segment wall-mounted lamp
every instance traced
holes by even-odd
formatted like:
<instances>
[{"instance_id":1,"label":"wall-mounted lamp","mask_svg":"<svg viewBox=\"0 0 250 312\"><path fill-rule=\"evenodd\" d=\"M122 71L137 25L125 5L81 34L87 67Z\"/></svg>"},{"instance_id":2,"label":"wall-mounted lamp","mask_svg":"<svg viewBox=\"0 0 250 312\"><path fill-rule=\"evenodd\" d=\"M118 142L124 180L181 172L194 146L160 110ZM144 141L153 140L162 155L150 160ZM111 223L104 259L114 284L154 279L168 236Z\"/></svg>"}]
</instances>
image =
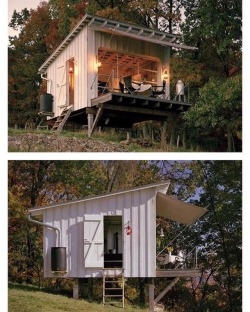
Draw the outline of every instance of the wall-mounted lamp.
<instances>
[{"instance_id":1,"label":"wall-mounted lamp","mask_svg":"<svg viewBox=\"0 0 250 312\"><path fill-rule=\"evenodd\" d=\"M101 67L102 64L100 60L99 62L98 55L96 55L96 64L97 68Z\"/></svg>"},{"instance_id":2,"label":"wall-mounted lamp","mask_svg":"<svg viewBox=\"0 0 250 312\"><path fill-rule=\"evenodd\" d=\"M73 67L69 67L69 73L73 73L74 72L74 68Z\"/></svg>"},{"instance_id":3,"label":"wall-mounted lamp","mask_svg":"<svg viewBox=\"0 0 250 312\"><path fill-rule=\"evenodd\" d=\"M168 78L168 72L167 67L164 67L162 71L162 78L163 80L167 80Z\"/></svg>"}]
</instances>

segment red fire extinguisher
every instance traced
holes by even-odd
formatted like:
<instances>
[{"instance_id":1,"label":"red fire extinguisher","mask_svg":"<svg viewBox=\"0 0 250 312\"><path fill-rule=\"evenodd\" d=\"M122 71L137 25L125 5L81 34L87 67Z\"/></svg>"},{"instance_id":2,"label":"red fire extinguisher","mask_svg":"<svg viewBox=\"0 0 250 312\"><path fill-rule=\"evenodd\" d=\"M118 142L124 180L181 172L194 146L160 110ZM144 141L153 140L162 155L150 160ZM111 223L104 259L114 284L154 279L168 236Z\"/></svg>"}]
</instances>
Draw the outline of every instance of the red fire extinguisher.
<instances>
[{"instance_id":1,"label":"red fire extinguisher","mask_svg":"<svg viewBox=\"0 0 250 312\"><path fill-rule=\"evenodd\" d=\"M129 224L129 223L128 221L128 225L126 229L126 234L128 235L132 235L132 228Z\"/></svg>"}]
</instances>

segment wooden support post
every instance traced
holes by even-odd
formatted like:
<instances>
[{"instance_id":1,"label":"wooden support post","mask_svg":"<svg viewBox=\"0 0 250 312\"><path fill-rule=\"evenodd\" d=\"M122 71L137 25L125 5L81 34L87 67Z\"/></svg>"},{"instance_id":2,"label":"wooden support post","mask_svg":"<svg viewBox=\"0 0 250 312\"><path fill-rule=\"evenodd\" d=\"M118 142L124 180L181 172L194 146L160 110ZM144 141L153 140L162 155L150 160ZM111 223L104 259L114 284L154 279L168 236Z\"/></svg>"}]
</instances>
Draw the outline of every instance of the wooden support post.
<instances>
[{"instance_id":1,"label":"wooden support post","mask_svg":"<svg viewBox=\"0 0 250 312\"><path fill-rule=\"evenodd\" d=\"M92 127L89 133L89 135L90 137L96 127L100 118L102 114L103 108L103 104L100 104L100 107L99 107L97 112L93 123L92 122Z\"/></svg>"},{"instance_id":2,"label":"wooden support post","mask_svg":"<svg viewBox=\"0 0 250 312\"><path fill-rule=\"evenodd\" d=\"M154 300L154 290L155 288L154 281L152 278L151 282L145 285L146 286L145 289L145 299L146 305L149 309L149 311L154 311L154 305L155 307Z\"/></svg>"},{"instance_id":3,"label":"wooden support post","mask_svg":"<svg viewBox=\"0 0 250 312\"><path fill-rule=\"evenodd\" d=\"M79 299L79 285L77 277L74 281L73 290L73 298L75 299Z\"/></svg>"},{"instance_id":4,"label":"wooden support post","mask_svg":"<svg viewBox=\"0 0 250 312\"><path fill-rule=\"evenodd\" d=\"M88 135L90 138L91 134L91 133L93 125L93 114L88 114Z\"/></svg>"},{"instance_id":5,"label":"wooden support post","mask_svg":"<svg viewBox=\"0 0 250 312\"><path fill-rule=\"evenodd\" d=\"M127 141L130 142L132 137L132 130L131 129L127 131Z\"/></svg>"}]
</instances>

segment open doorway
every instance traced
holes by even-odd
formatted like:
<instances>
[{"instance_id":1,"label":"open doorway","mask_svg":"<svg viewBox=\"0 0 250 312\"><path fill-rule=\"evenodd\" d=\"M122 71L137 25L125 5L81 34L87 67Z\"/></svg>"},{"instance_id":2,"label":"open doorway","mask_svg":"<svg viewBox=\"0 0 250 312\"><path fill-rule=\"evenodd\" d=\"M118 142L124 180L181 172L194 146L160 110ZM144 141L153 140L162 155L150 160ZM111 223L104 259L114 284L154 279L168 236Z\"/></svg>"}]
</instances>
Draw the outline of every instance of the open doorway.
<instances>
[{"instance_id":1,"label":"open doorway","mask_svg":"<svg viewBox=\"0 0 250 312\"><path fill-rule=\"evenodd\" d=\"M122 227L122 216L104 216L104 268L122 268L123 266L123 241L122 232L123 234Z\"/></svg>"},{"instance_id":2,"label":"open doorway","mask_svg":"<svg viewBox=\"0 0 250 312\"><path fill-rule=\"evenodd\" d=\"M74 77L75 71L75 65L74 58L70 58L67 63L68 71L68 105L74 105L74 87L75 81Z\"/></svg>"}]
</instances>

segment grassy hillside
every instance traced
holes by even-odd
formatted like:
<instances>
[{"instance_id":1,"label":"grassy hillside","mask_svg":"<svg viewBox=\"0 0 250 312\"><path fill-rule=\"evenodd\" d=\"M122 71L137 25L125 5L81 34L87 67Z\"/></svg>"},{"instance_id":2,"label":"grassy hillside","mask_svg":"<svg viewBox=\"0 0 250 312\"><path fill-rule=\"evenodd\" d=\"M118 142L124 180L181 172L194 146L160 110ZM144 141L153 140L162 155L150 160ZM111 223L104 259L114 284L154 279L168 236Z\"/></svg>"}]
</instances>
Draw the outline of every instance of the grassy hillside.
<instances>
[{"instance_id":1,"label":"grassy hillside","mask_svg":"<svg viewBox=\"0 0 250 312\"><path fill-rule=\"evenodd\" d=\"M93 312L117 311L134 312L147 311L147 310L138 308L127 304L124 310L122 308L111 306L105 306L105 308L102 304L92 303L88 302L84 300L77 300L60 295L56 295L47 293L42 291L37 288L33 287L18 285L10 283L9 285L8 300L8 312L32 312L36 311L43 312L63 312L68 311L72 312L76 311Z\"/></svg>"}]
</instances>

